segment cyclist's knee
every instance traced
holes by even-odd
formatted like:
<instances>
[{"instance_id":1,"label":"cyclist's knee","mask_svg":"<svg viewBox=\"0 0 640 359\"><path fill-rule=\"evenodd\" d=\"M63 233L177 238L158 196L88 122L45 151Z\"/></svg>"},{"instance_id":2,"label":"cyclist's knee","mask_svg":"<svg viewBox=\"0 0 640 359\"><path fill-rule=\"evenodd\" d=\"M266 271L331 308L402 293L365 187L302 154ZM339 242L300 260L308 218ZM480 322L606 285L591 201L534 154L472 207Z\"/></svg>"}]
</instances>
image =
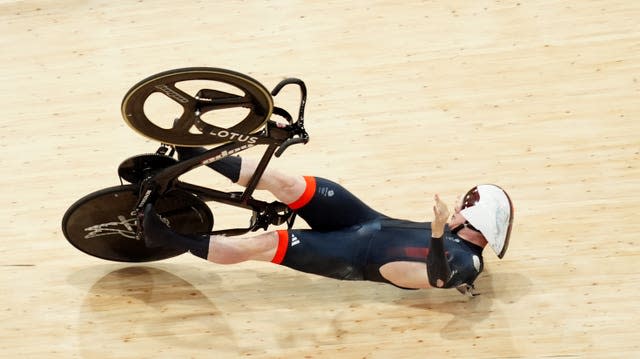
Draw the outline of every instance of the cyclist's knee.
<instances>
[{"instance_id":1,"label":"cyclist's knee","mask_svg":"<svg viewBox=\"0 0 640 359\"><path fill-rule=\"evenodd\" d=\"M279 173L281 172L276 172L271 181L268 190L280 201L286 204L292 203L299 199L305 191L306 187L306 182L303 176L295 176Z\"/></svg>"}]
</instances>

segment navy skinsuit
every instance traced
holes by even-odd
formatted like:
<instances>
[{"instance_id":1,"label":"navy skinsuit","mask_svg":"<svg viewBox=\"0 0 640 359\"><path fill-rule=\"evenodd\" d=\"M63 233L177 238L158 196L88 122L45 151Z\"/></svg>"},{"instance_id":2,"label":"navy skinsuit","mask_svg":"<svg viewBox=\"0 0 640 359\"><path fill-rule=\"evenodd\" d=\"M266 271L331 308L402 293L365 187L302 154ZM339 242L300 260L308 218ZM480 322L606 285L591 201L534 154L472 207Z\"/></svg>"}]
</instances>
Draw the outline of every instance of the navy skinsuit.
<instances>
[{"instance_id":1,"label":"navy skinsuit","mask_svg":"<svg viewBox=\"0 0 640 359\"><path fill-rule=\"evenodd\" d=\"M307 185L306 199L289 205L310 225L311 230L298 230L280 231L281 238L286 240L281 242L283 256L278 263L296 270L344 280L365 280L389 283L379 272L379 268L386 263L397 261L412 261L426 263L431 237L430 223L426 222L420 223L390 218L372 209L341 186L324 178L306 177ZM444 238L444 246L446 255L452 274L448 287L466 284L471 285L482 270L482 248L463 240L446 228Z\"/></svg>"}]
</instances>

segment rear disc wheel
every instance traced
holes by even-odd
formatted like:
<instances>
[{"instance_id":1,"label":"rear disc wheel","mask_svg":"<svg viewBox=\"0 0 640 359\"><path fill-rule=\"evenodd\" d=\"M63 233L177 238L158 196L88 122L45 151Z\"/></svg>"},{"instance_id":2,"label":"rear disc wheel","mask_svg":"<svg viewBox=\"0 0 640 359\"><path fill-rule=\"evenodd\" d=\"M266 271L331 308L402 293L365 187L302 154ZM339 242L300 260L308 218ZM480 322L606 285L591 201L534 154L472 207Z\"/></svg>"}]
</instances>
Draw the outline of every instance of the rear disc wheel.
<instances>
[{"instance_id":1,"label":"rear disc wheel","mask_svg":"<svg viewBox=\"0 0 640 359\"><path fill-rule=\"evenodd\" d=\"M65 238L75 247L81 251L92 256L107 260L123 262L145 262L161 260L179 255L186 251L167 248L147 248L144 241L136 238L137 228L137 220L131 213L138 200L138 185L122 185L103 189L87 195L70 206L62 219L62 228ZM180 234L189 235L210 233L213 227L213 215L206 203L189 193L181 190L173 190L165 194L156 201L155 206L157 213L169 220L171 228Z\"/></svg>"}]
</instances>

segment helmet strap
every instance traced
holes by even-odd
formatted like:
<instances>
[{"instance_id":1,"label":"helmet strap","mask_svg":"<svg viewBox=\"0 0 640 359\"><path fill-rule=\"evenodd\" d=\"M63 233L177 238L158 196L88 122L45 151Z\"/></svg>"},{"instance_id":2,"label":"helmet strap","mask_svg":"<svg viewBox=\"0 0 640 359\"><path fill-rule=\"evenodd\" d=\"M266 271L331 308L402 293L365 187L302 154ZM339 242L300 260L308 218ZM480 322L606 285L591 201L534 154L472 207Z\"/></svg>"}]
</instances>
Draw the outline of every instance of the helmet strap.
<instances>
[{"instance_id":1,"label":"helmet strap","mask_svg":"<svg viewBox=\"0 0 640 359\"><path fill-rule=\"evenodd\" d=\"M452 229L452 233L456 234L461 230L464 228L467 228L476 232L481 233L481 232L467 221L465 221L465 222Z\"/></svg>"}]
</instances>

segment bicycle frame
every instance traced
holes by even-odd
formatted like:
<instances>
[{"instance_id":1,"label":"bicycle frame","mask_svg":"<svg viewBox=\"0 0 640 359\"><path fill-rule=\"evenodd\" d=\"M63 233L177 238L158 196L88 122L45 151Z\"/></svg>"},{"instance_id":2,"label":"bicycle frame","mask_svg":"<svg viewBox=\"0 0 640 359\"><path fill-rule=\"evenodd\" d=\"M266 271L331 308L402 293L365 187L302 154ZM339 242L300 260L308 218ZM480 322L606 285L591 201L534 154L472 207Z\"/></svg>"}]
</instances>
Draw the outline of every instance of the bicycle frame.
<instances>
[{"instance_id":1,"label":"bicycle frame","mask_svg":"<svg viewBox=\"0 0 640 359\"><path fill-rule=\"evenodd\" d=\"M289 124L284 126L270 120L266 121L264 128L257 134L236 133L227 131L230 142L225 143L198 155L165 168L143 180L140 186L139 200L131 213L139 219L146 205L153 202L164 193L172 189L180 189L191 193L205 201L213 201L233 206L253 210L253 216L249 227L214 231L209 234L239 235L260 229L266 229L270 224L279 225L286 222L290 229L295 219L295 214L284 204L276 201L269 203L252 198L253 193L273 156L279 157L290 145L308 142L309 137L304 128L304 109L306 102L306 87L301 80L293 78L282 80L272 91L272 96L277 95L284 86L293 84L299 86L301 98L299 108L298 118L294 123L290 114L285 110L274 106L273 113L286 119ZM225 192L192 184L178 180L180 176L194 169L254 147L259 145L266 145L267 147L259 163L246 188L241 192ZM163 143L157 151L163 155L169 148ZM138 236L142 235L138 229Z\"/></svg>"}]
</instances>

